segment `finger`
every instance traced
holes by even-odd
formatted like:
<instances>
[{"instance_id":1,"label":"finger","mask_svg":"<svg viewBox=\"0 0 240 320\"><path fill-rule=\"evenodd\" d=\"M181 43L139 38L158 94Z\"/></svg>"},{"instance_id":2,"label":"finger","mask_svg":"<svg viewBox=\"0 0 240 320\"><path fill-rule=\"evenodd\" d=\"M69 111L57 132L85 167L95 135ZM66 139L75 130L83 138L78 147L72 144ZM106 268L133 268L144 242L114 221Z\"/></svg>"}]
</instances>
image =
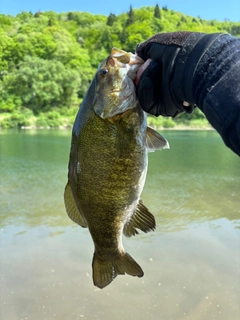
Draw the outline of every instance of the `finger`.
<instances>
[{"instance_id":1,"label":"finger","mask_svg":"<svg viewBox=\"0 0 240 320\"><path fill-rule=\"evenodd\" d=\"M135 85L137 85L142 74L149 65L152 60L153 59L150 59L146 60L146 61L143 65L142 64L137 73L137 75L135 81Z\"/></svg>"},{"instance_id":2,"label":"finger","mask_svg":"<svg viewBox=\"0 0 240 320\"><path fill-rule=\"evenodd\" d=\"M141 106L143 110L154 115L159 115L158 111L160 94L160 84L161 72L161 68L160 64L156 61L152 60L149 64L147 68L142 73L137 86L136 90L139 101Z\"/></svg>"}]
</instances>

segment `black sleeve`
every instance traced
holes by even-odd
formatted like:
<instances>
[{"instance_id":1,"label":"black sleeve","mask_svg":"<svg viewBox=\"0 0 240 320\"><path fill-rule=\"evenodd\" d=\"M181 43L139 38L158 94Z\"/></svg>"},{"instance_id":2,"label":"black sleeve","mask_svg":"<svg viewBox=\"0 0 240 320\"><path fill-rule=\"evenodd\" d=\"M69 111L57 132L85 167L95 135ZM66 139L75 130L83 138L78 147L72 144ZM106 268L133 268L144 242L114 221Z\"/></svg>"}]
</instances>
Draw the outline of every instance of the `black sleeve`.
<instances>
[{"instance_id":1,"label":"black sleeve","mask_svg":"<svg viewBox=\"0 0 240 320\"><path fill-rule=\"evenodd\" d=\"M240 39L234 38L229 35L224 35L218 39L210 49L203 56L194 76L192 87L195 103L203 112L210 123L218 132L227 146L237 154L240 156Z\"/></svg>"}]
</instances>

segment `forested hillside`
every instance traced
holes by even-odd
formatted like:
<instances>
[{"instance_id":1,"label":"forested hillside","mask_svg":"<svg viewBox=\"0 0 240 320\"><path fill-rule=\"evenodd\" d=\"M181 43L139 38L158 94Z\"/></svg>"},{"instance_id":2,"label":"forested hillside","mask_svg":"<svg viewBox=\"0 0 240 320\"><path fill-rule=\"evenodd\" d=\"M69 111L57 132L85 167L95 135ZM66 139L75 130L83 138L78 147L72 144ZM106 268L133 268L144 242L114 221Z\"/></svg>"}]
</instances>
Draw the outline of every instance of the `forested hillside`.
<instances>
[{"instance_id":1,"label":"forested hillside","mask_svg":"<svg viewBox=\"0 0 240 320\"><path fill-rule=\"evenodd\" d=\"M159 8L158 4L155 7L143 7L139 9L126 8L126 13L119 15L112 13L108 16L95 15L85 12L70 12L58 14L54 12L23 12L15 16L0 14L0 127L5 128L19 126L54 127L72 125L78 107L100 62L106 58L113 46L134 52L137 44L155 33L182 30L209 32L227 32L236 36L240 36L240 23L234 23L229 21L219 22L215 20L209 21L203 20L199 17L192 17L170 10L166 7ZM175 122L171 119L156 120L152 118L152 124L159 125L160 121L163 126L174 126ZM191 119L197 123L204 117L198 110ZM180 115L175 121L186 123L190 117L186 115Z\"/></svg>"}]
</instances>

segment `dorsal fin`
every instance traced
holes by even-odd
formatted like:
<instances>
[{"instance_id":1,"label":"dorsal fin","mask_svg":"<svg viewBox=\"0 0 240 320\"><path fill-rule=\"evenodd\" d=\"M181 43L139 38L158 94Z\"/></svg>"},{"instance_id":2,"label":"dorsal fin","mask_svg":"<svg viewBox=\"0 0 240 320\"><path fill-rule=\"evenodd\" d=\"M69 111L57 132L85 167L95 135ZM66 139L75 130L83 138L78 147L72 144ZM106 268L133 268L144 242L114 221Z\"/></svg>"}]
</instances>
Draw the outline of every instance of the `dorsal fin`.
<instances>
[{"instance_id":1,"label":"dorsal fin","mask_svg":"<svg viewBox=\"0 0 240 320\"><path fill-rule=\"evenodd\" d=\"M156 150L164 149L168 149L170 148L168 142L163 136L153 129L149 127L147 127L146 136L146 145L149 152L152 152Z\"/></svg>"},{"instance_id":2,"label":"dorsal fin","mask_svg":"<svg viewBox=\"0 0 240 320\"><path fill-rule=\"evenodd\" d=\"M135 229L137 228L141 230L146 233L152 231L154 231L156 226L155 219L154 217L143 203L140 199L135 212L131 218L125 225L123 231L124 235L128 237L138 234L138 231Z\"/></svg>"},{"instance_id":3,"label":"dorsal fin","mask_svg":"<svg viewBox=\"0 0 240 320\"><path fill-rule=\"evenodd\" d=\"M77 207L71 188L68 182L65 188L64 197L65 205L68 216L76 223L83 227L87 227L87 224L84 218L81 214Z\"/></svg>"}]
</instances>

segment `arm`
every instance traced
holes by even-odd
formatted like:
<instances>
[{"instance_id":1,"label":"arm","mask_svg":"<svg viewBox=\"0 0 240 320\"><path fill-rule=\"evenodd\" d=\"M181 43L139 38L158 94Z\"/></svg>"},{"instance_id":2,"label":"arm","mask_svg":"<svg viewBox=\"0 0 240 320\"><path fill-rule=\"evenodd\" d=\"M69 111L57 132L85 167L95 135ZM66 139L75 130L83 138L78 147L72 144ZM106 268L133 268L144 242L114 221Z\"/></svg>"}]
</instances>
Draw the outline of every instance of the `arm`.
<instances>
[{"instance_id":1,"label":"arm","mask_svg":"<svg viewBox=\"0 0 240 320\"><path fill-rule=\"evenodd\" d=\"M209 34L182 32L156 35L144 42L137 47L137 54L145 60L149 59L153 59L145 71L139 70L137 81L137 93L141 106L145 111L155 115L174 116L183 111L191 112L196 105L201 109L210 123L219 133L227 146L240 156L240 40L232 37L226 34Z\"/></svg>"}]
</instances>

